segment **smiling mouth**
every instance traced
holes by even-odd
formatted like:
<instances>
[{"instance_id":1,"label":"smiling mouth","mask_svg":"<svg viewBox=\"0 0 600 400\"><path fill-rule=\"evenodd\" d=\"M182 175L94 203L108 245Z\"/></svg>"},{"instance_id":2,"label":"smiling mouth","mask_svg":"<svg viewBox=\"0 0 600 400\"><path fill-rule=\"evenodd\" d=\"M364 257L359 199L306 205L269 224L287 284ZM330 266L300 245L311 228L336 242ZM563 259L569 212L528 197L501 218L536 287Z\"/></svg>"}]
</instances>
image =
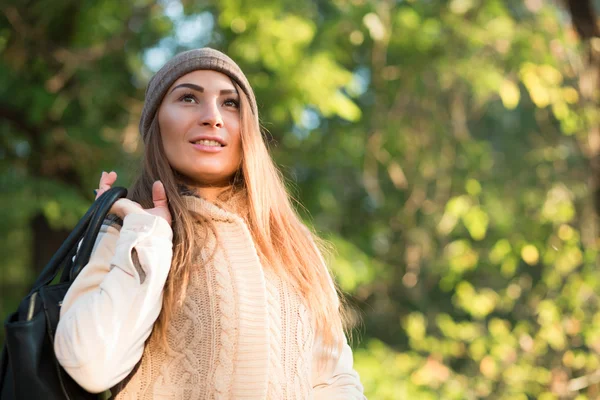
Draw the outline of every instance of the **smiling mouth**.
<instances>
[{"instance_id":1,"label":"smiling mouth","mask_svg":"<svg viewBox=\"0 0 600 400\"><path fill-rule=\"evenodd\" d=\"M204 140L199 140L191 143L194 144L212 147L224 147L224 145L214 140L210 140L202 139Z\"/></svg>"}]
</instances>

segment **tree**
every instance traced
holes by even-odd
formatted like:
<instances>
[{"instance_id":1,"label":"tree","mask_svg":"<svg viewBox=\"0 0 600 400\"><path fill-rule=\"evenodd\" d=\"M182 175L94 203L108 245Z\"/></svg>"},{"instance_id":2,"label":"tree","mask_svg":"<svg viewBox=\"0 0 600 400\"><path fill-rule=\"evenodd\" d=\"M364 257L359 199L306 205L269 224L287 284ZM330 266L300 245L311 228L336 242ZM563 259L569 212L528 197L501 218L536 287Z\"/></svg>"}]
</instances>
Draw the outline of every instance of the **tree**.
<instances>
[{"instance_id":1,"label":"tree","mask_svg":"<svg viewBox=\"0 0 600 400\"><path fill-rule=\"evenodd\" d=\"M329 238L337 249L330 261L337 279L362 318L355 353L356 363L370 399L594 398L598 395L597 370L600 363L600 317L596 193L598 189L598 118L597 95L595 36L586 13L578 12L585 2L569 2L575 26L564 24L564 8L532 0L372 1L301 2L283 1L137 1L127 5L114 0L59 3L39 0L35 5L15 2L4 7L0 27L0 138L0 197L5 241L0 245L8 261L3 267L2 313L8 312L33 274L31 254L38 254L46 238L72 226L89 204L101 169L117 169L124 184L130 181L140 149L137 127L145 83L153 70L174 52L207 44L225 51L239 62L256 91L263 125L269 132L272 151L301 202L306 220Z\"/></svg>"}]
</instances>

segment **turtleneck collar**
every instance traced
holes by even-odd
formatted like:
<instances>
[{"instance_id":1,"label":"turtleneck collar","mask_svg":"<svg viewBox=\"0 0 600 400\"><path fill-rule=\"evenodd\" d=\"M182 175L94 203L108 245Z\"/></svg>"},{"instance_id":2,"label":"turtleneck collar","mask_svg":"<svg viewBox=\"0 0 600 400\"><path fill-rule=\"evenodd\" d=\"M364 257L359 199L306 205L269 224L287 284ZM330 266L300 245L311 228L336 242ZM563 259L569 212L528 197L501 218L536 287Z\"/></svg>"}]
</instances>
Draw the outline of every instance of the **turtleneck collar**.
<instances>
[{"instance_id":1,"label":"turtleneck collar","mask_svg":"<svg viewBox=\"0 0 600 400\"><path fill-rule=\"evenodd\" d=\"M212 220L232 222L238 218L246 220L248 215L248 204L247 193L245 189L240 189L233 191L227 191L220 195L216 201L212 202L203 198L188 188L184 187L180 187L180 193L188 210L192 211Z\"/></svg>"}]
</instances>

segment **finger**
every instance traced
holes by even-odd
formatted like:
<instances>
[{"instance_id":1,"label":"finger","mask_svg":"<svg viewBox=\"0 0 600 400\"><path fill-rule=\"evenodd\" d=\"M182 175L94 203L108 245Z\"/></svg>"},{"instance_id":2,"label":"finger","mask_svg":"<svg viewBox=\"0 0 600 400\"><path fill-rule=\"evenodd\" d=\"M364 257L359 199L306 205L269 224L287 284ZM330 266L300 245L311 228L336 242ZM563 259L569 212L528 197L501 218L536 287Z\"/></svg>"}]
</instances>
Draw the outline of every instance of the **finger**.
<instances>
[{"instance_id":1,"label":"finger","mask_svg":"<svg viewBox=\"0 0 600 400\"><path fill-rule=\"evenodd\" d=\"M116 182L117 178L118 177L116 172L114 171L112 171L106 175L107 183L111 185L112 185Z\"/></svg>"},{"instance_id":2,"label":"finger","mask_svg":"<svg viewBox=\"0 0 600 400\"><path fill-rule=\"evenodd\" d=\"M153 202L155 207L168 207L168 205L165 188L161 181L155 181L152 188L152 192Z\"/></svg>"},{"instance_id":3,"label":"finger","mask_svg":"<svg viewBox=\"0 0 600 400\"><path fill-rule=\"evenodd\" d=\"M100 183L99 184L99 188L96 192L96 196L95 198L97 199L105 192L110 189L112 185L116 182L117 176L116 172L112 171L110 173L106 173L104 170L101 175Z\"/></svg>"},{"instance_id":4,"label":"finger","mask_svg":"<svg viewBox=\"0 0 600 400\"><path fill-rule=\"evenodd\" d=\"M115 214L122 219L124 219L126 215L134 213L146 213L143 209L138 203L125 198L122 198L115 202L108 213Z\"/></svg>"},{"instance_id":5,"label":"finger","mask_svg":"<svg viewBox=\"0 0 600 400\"><path fill-rule=\"evenodd\" d=\"M104 190L108 189L115 183L117 179L117 175L116 172L112 171L109 173L105 173L107 172L103 171L101 177L99 187L100 190L104 189Z\"/></svg>"},{"instance_id":6,"label":"finger","mask_svg":"<svg viewBox=\"0 0 600 400\"><path fill-rule=\"evenodd\" d=\"M107 190L109 189L97 189L95 190L94 191L95 195L95 199L97 199Z\"/></svg>"}]
</instances>

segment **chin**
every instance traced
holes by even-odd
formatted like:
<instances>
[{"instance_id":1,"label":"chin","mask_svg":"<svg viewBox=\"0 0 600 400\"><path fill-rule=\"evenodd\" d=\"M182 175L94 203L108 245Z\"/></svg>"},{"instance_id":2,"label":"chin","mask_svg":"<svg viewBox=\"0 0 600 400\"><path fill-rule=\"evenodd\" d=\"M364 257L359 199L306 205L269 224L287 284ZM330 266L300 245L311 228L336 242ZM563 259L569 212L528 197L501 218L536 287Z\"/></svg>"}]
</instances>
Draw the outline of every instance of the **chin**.
<instances>
[{"instance_id":1,"label":"chin","mask_svg":"<svg viewBox=\"0 0 600 400\"><path fill-rule=\"evenodd\" d=\"M207 169L207 170L188 172L183 173L186 177L192 181L197 184L204 185L228 185L231 181L235 173L228 173L227 171L211 169Z\"/></svg>"}]
</instances>

